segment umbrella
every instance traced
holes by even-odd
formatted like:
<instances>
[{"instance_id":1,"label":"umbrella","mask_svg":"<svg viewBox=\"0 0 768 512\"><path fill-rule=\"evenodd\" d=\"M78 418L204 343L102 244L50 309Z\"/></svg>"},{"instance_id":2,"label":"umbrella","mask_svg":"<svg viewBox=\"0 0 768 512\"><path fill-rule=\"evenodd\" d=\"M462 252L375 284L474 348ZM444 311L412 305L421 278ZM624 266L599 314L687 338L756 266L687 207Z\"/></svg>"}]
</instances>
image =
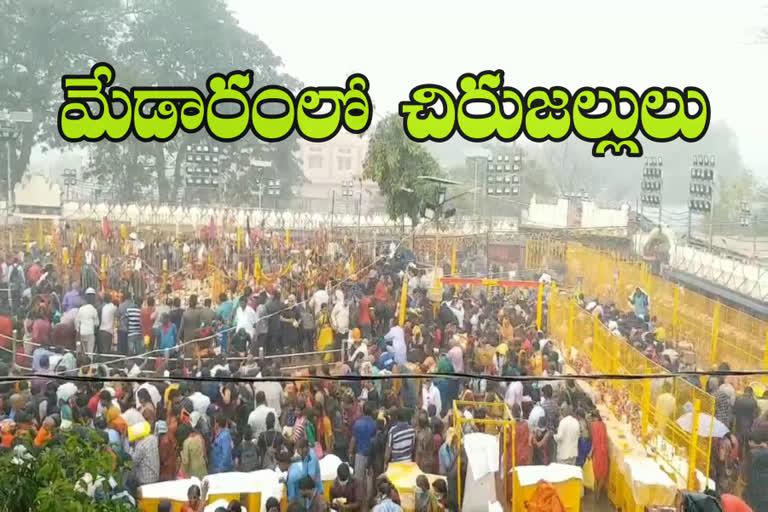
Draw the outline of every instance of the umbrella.
<instances>
[{"instance_id":1,"label":"umbrella","mask_svg":"<svg viewBox=\"0 0 768 512\"><path fill-rule=\"evenodd\" d=\"M729 431L728 427L720 421L708 414L699 414L699 418L698 435L702 437L710 437L721 438L725 436ZM689 412L678 418L677 423L685 432L692 432L693 416L693 412Z\"/></svg>"}]
</instances>

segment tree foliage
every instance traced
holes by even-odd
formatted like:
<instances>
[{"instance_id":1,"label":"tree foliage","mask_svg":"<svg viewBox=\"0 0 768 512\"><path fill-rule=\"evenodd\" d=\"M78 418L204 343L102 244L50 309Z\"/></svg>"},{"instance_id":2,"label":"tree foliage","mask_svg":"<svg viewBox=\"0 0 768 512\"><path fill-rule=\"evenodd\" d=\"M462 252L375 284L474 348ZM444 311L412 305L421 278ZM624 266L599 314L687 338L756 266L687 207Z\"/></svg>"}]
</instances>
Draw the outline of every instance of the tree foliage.
<instances>
[{"instance_id":1,"label":"tree foliage","mask_svg":"<svg viewBox=\"0 0 768 512\"><path fill-rule=\"evenodd\" d=\"M425 147L407 138L400 119L395 113L379 121L369 142L368 148L363 164L363 178L375 181L386 200L386 206L391 219L398 219L405 216L410 218L414 226L419 223L422 205L434 199L434 187L427 182L416 179L420 176L440 176L442 172L438 163Z\"/></svg>"},{"instance_id":2,"label":"tree foliage","mask_svg":"<svg viewBox=\"0 0 768 512\"><path fill-rule=\"evenodd\" d=\"M7 451L0 456L0 512L34 511L39 512L126 512L134 510L131 506L106 499L93 499L76 489L76 484L87 472L94 477L103 477L105 484L112 478L119 483L126 468L125 464L116 461L106 449L106 442L97 436L87 439L75 434L63 436L47 446L34 457L29 454L23 458L17 457L13 451Z\"/></svg>"},{"instance_id":3,"label":"tree foliage","mask_svg":"<svg viewBox=\"0 0 768 512\"><path fill-rule=\"evenodd\" d=\"M25 128L13 154L14 181L18 181L27 167L33 146L39 144L46 148L73 147L59 138L56 128L57 111L62 99L61 76L65 74L85 74L97 60L113 63L116 73L116 84L126 88L134 86L194 86L206 92L205 79L212 73L251 69L254 77L251 93L268 84L279 84L297 92L302 83L280 71L282 62L259 37L242 29L223 0L134 0L130 2L119 0L11 0L8 7L0 10L0 26L10 30L0 30L0 108L12 110L32 110L36 121ZM121 199L157 197L161 200L176 199L182 185L184 150L187 144L212 142L202 130L194 134L179 133L173 140L160 144L129 143L134 139L117 144L106 142L77 144L88 151L86 176L99 182L102 189ZM268 152L286 193L303 177L299 163L294 155L298 147L295 136L269 148L251 135L229 145L236 151L246 150L254 160ZM253 201L253 180L241 180L250 186L238 197L241 202ZM249 164L237 169L239 176L253 170ZM155 188L157 194L148 194L147 186Z\"/></svg>"},{"instance_id":4,"label":"tree foliage","mask_svg":"<svg viewBox=\"0 0 768 512\"><path fill-rule=\"evenodd\" d=\"M121 15L123 3L119 0L7 0L0 9L0 108L12 111L32 111L34 122L24 125L20 137L14 142L11 156L12 182L18 182L28 166L33 147L38 144L44 147L54 147L63 145L56 128L56 116L62 95L60 87L62 75L88 69L92 63L101 60L109 61L113 55L115 35L125 26Z\"/></svg>"}]
</instances>

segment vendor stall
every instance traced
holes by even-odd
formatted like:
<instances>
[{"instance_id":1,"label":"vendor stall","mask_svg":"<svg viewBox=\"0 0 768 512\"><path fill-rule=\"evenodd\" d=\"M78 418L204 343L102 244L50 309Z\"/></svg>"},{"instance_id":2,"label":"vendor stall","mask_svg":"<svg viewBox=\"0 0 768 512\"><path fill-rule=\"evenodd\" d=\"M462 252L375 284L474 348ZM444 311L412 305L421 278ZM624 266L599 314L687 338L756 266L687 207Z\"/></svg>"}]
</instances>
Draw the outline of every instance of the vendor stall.
<instances>
[{"instance_id":1,"label":"vendor stall","mask_svg":"<svg viewBox=\"0 0 768 512\"><path fill-rule=\"evenodd\" d=\"M206 476L202 481L208 485L206 503L211 504L219 500L233 501L237 500L250 511L257 512L265 512L266 501L270 496L280 500L284 492L284 485L280 481L280 473L270 470L260 470L248 473L232 472L214 474Z\"/></svg>"},{"instance_id":2,"label":"vendor stall","mask_svg":"<svg viewBox=\"0 0 768 512\"><path fill-rule=\"evenodd\" d=\"M536 490L537 486L540 481L548 482L554 486L567 512L579 512L583 490L583 476L582 469L576 466L561 464L551 464L547 466L519 466L511 470L514 479L513 502L512 512L526 512L526 502L530 501Z\"/></svg>"},{"instance_id":3,"label":"vendor stall","mask_svg":"<svg viewBox=\"0 0 768 512\"><path fill-rule=\"evenodd\" d=\"M394 485L400 496L401 502L401 506L404 512L415 512L415 498L414 494L416 486L416 481L419 476L424 474L431 484L437 480L446 480L442 475L426 474L421 470L415 462L398 462L389 464L385 475L390 482Z\"/></svg>"},{"instance_id":4,"label":"vendor stall","mask_svg":"<svg viewBox=\"0 0 768 512\"><path fill-rule=\"evenodd\" d=\"M162 482L146 485L139 487L137 495L137 505L140 512L157 512L159 504L163 501L167 500L171 502L172 506L172 512L180 512L182 507L187 501L187 493L190 486L194 485L201 486L201 481L194 477L187 479Z\"/></svg>"},{"instance_id":5,"label":"vendor stall","mask_svg":"<svg viewBox=\"0 0 768 512\"><path fill-rule=\"evenodd\" d=\"M319 460L321 479L323 483L324 494L326 501L330 503L330 490L337 476L338 467L343 463L340 458L333 454L326 454L323 458ZM353 473L353 468L349 467L351 476Z\"/></svg>"}]
</instances>

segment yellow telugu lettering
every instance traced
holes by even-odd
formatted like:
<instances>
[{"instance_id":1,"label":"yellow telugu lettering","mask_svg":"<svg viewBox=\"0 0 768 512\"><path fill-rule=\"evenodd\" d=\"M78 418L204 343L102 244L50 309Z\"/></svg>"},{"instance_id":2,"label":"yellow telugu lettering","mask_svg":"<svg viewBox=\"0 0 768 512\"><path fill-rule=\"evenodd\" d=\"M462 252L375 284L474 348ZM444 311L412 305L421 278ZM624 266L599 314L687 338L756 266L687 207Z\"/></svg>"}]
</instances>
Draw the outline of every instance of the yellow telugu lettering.
<instances>
[{"instance_id":1,"label":"yellow telugu lettering","mask_svg":"<svg viewBox=\"0 0 768 512\"><path fill-rule=\"evenodd\" d=\"M340 130L341 126L345 95L343 90L339 88L328 87L326 88L310 88L304 89L298 98L296 120L297 130L305 139L313 141L324 141L330 139ZM324 105L330 106L330 110L326 113L321 111Z\"/></svg>"},{"instance_id":2,"label":"yellow telugu lettering","mask_svg":"<svg viewBox=\"0 0 768 512\"><path fill-rule=\"evenodd\" d=\"M132 120L131 104L127 91L118 87L112 87L105 98L105 89L113 83L115 70L107 63L98 63L93 66L89 75L67 75L62 78L62 87L66 99L59 109L57 121L59 132L65 140L75 142L83 140L98 141L104 138L113 141L124 140L130 131ZM120 104L123 112L115 113L114 104ZM98 107L97 113L93 113L91 106Z\"/></svg>"},{"instance_id":3,"label":"yellow telugu lettering","mask_svg":"<svg viewBox=\"0 0 768 512\"><path fill-rule=\"evenodd\" d=\"M400 102L399 113L404 119L404 128L409 137L413 140L421 142L428 140L437 141L447 140L454 133L456 117L455 101L451 93L444 87L428 84L413 89L410 94L410 102ZM442 106L443 110L441 114L435 110L436 105Z\"/></svg>"},{"instance_id":4,"label":"yellow telugu lettering","mask_svg":"<svg viewBox=\"0 0 768 512\"><path fill-rule=\"evenodd\" d=\"M250 101L246 94L252 83L254 71L248 70L244 72L231 72L225 77L220 74L212 74L207 81L207 87L211 94L208 100L206 114L206 126L210 135L218 141L230 141L237 140L243 136L248 129L251 114ZM217 107L227 105L235 112L220 112Z\"/></svg>"}]
</instances>

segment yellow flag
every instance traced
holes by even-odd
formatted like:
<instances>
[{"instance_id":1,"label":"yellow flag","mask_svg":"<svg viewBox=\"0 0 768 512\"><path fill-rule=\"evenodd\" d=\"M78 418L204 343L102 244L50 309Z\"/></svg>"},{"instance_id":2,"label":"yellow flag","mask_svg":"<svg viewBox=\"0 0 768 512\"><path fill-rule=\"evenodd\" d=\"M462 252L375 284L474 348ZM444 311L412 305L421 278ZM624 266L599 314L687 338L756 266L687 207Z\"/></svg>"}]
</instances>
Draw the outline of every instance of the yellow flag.
<instances>
[{"instance_id":1,"label":"yellow flag","mask_svg":"<svg viewBox=\"0 0 768 512\"><path fill-rule=\"evenodd\" d=\"M404 325L406 317L407 300L408 288L408 281L407 276L404 276L403 281L401 292L400 302L399 319L399 324L401 327Z\"/></svg>"},{"instance_id":2,"label":"yellow flag","mask_svg":"<svg viewBox=\"0 0 768 512\"><path fill-rule=\"evenodd\" d=\"M456 274L457 261L456 260L457 254L456 241L454 240L452 249L451 260L451 276L455 276Z\"/></svg>"}]
</instances>

